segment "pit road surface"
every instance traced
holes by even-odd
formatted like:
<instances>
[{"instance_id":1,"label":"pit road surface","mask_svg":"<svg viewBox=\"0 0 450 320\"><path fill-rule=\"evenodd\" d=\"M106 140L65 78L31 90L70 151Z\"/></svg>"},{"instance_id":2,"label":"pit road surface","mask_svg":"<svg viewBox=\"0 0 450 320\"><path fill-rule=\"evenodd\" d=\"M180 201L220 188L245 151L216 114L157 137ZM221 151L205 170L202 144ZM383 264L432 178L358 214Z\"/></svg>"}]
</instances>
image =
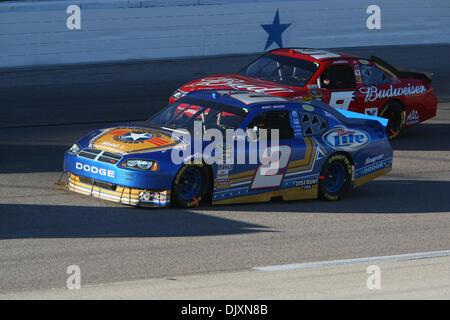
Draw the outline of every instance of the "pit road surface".
<instances>
[{"instance_id":1,"label":"pit road surface","mask_svg":"<svg viewBox=\"0 0 450 320\"><path fill-rule=\"evenodd\" d=\"M305 201L223 206L184 210L176 209L139 209L122 206L65 191L54 185L61 172L63 154L77 138L94 129L132 120L141 120L147 118L166 104L169 96L178 86L190 80L208 75L234 72L256 56L240 56L187 60L129 62L131 63L0 70L0 230L0 293L5 294L66 287L68 265L78 265L82 271L82 286L95 285L142 279L175 279L182 276L203 276L249 271L252 267L330 260L392 255L450 249L450 61L450 45L430 45L426 46L408 46L345 48L340 51L365 57L376 55L395 65L434 72L433 85L437 91L439 102L437 117L404 132L398 140L393 141L394 163L392 172L351 192L340 202ZM449 277L449 267L438 270L447 270L443 277ZM368 278L363 267L363 279ZM365 290L365 280L360 284Z\"/></svg>"}]
</instances>

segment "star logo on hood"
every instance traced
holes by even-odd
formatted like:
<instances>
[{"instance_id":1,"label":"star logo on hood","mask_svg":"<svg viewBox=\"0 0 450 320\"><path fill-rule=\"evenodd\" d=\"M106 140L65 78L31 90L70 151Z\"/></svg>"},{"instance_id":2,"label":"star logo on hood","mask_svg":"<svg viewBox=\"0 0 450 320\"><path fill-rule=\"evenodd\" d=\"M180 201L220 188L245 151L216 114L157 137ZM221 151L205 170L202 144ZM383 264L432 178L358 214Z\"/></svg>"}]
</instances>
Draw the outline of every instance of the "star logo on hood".
<instances>
[{"instance_id":1,"label":"star logo on hood","mask_svg":"<svg viewBox=\"0 0 450 320\"><path fill-rule=\"evenodd\" d=\"M283 47L282 42L282 33L292 24L280 24L279 12L278 8L277 10L272 24L261 25L262 28L267 32L269 36L266 42L266 44L264 50L271 46L274 42L281 48Z\"/></svg>"},{"instance_id":2,"label":"star logo on hood","mask_svg":"<svg viewBox=\"0 0 450 320\"><path fill-rule=\"evenodd\" d=\"M151 134L147 133L143 133L129 132L131 133L127 133L121 136L120 138L127 141L139 141L151 139L154 136Z\"/></svg>"}]
</instances>

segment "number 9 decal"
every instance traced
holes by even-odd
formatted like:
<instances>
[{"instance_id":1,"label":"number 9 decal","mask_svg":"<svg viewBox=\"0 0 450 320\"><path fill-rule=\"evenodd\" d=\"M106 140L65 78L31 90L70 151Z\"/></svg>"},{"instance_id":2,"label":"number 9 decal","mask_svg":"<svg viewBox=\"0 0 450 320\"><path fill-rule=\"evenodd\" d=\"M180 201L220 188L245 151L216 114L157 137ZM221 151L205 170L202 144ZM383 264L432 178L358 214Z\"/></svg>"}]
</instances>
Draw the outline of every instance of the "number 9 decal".
<instances>
[{"instance_id":1,"label":"number 9 decal","mask_svg":"<svg viewBox=\"0 0 450 320\"><path fill-rule=\"evenodd\" d=\"M340 91L336 92L332 92L331 94L330 101L327 103L331 106L338 109L348 110L349 107L352 101L354 101L355 94L353 93L356 91Z\"/></svg>"},{"instance_id":2,"label":"number 9 decal","mask_svg":"<svg viewBox=\"0 0 450 320\"><path fill-rule=\"evenodd\" d=\"M256 171L254 178L250 187L251 190L258 189L277 187L281 186L282 181L284 177L284 173L279 173L280 170L284 169L288 165L291 154L291 147L284 145L280 146L273 146L265 148L261 156L261 164Z\"/></svg>"}]
</instances>

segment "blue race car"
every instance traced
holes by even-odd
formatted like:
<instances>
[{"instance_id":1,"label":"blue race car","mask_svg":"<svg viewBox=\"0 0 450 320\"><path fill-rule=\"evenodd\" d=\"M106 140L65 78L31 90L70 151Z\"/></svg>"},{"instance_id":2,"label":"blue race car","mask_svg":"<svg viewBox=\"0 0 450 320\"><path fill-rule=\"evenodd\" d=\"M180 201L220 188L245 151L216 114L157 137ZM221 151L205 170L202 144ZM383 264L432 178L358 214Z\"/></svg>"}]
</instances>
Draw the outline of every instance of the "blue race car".
<instances>
[{"instance_id":1,"label":"blue race car","mask_svg":"<svg viewBox=\"0 0 450 320\"><path fill-rule=\"evenodd\" d=\"M220 204L262 202L277 198L285 200L312 199L339 200L351 187L357 187L391 170L393 152L385 132L387 119L336 109L320 101L303 102L276 96L231 90L192 92L171 104L148 120L140 123L125 124L92 132L82 138L64 154L64 170L68 177L66 187L72 191L123 204L156 207L172 205L179 207L193 207L205 203Z\"/></svg>"}]
</instances>

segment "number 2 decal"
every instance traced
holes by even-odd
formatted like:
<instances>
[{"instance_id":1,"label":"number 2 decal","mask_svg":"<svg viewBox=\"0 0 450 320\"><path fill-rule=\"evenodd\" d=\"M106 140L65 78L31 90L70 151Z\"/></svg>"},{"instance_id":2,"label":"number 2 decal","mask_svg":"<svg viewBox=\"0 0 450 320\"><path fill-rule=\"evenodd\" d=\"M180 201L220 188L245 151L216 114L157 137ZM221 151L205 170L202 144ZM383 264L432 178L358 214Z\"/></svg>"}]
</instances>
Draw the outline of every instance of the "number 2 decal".
<instances>
[{"instance_id":1,"label":"number 2 decal","mask_svg":"<svg viewBox=\"0 0 450 320\"><path fill-rule=\"evenodd\" d=\"M250 189L259 189L276 187L280 186L284 177L284 173L279 173L279 171L285 168L288 164L291 154L291 147L284 145L280 146L276 146L270 147L265 148L261 156L261 164L256 171L255 175L251 184Z\"/></svg>"}]
</instances>

